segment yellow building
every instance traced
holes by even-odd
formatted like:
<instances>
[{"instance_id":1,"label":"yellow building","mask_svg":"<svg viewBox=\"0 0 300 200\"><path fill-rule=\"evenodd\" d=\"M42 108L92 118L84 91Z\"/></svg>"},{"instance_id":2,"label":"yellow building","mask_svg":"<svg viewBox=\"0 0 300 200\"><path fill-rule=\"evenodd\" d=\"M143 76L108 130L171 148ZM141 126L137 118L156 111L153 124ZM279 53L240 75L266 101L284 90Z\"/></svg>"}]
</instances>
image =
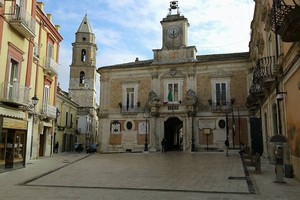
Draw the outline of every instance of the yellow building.
<instances>
[{"instance_id":1,"label":"yellow building","mask_svg":"<svg viewBox=\"0 0 300 200\"><path fill-rule=\"evenodd\" d=\"M58 32L58 26L54 26L51 21L51 15L46 15L43 10L43 3L38 3L34 0L22 1L21 0L9 1L4 0L0 4L0 64L1 68L0 81L1 85L0 92L0 117L1 121L0 138L0 166L4 168L8 168L20 166L24 166L27 160L31 158L37 158L40 156L51 156L51 151L53 130L52 129L53 123L56 113L55 103L57 79L59 44L63 39Z\"/></svg>"},{"instance_id":2,"label":"yellow building","mask_svg":"<svg viewBox=\"0 0 300 200\"><path fill-rule=\"evenodd\" d=\"M57 109L57 113L56 126L54 134L54 144L58 144L58 152L66 152L73 151L74 149L74 144L80 141L80 136L84 138L81 139L82 142L85 139L80 133L77 128L78 121L77 116L77 108L80 106L72 100L69 96L67 92L63 91L58 85L57 94L56 105Z\"/></svg>"},{"instance_id":3,"label":"yellow building","mask_svg":"<svg viewBox=\"0 0 300 200\"><path fill-rule=\"evenodd\" d=\"M270 143L270 139L277 134L285 136L287 139L283 162L286 168L286 172L291 172L289 176L293 176L291 166L295 176L300 180L300 111L299 107L300 95L300 44L300 0L262 0L260 1L255 1L255 10L253 20L251 24L252 33L250 44L250 58L253 64L249 70L250 71L249 78L250 82L249 87L249 94L247 104L249 109L256 117L261 119L262 134L263 138L264 154L272 160L274 157L274 148Z\"/></svg>"}]
</instances>

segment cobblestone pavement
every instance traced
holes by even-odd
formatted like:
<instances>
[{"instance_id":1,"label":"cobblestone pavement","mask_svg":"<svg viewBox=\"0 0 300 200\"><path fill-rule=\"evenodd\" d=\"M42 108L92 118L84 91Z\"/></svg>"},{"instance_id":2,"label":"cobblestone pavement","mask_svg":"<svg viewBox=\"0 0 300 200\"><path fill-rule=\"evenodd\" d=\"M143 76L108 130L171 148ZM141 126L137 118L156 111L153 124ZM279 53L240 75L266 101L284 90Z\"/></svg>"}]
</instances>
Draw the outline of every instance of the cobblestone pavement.
<instances>
[{"instance_id":1,"label":"cobblestone pavement","mask_svg":"<svg viewBox=\"0 0 300 200\"><path fill-rule=\"evenodd\" d=\"M297 180L290 178L284 178L285 183L279 184L275 182L274 166L270 165L266 160L262 160L262 174L255 174L253 167L244 167L237 151L231 151L228 158L221 152L208 152L186 153L182 152L154 153L131 153L109 154L77 154L73 153L55 154L53 157L30 161L25 168L6 172L0 174L0 199L24 200L47 199L101 199L108 200L123 199L127 200L138 199L174 199L235 200L262 199L267 200L300 199L300 184Z\"/></svg>"}]
</instances>

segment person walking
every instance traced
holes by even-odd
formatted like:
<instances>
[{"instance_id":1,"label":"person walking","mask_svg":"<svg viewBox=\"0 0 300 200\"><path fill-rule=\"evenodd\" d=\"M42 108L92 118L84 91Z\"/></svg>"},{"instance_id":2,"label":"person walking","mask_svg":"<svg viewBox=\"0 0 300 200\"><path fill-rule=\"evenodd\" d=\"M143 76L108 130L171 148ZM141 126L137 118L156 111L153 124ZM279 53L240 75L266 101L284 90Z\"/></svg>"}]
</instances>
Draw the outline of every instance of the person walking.
<instances>
[{"instance_id":1,"label":"person walking","mask_svg":"<svg viewBox=\"0 0 300 200\"><path fill-rule=\"evenodd\" d=\"M55 153L58 153L59 146L59 142L57 141L55 145Z\"/></svg>"},{"instance_id":2,"label":"person walking","mask_svg":"<svg viewBox=\"0 0 300 200\"><path fill-rule=\"evenodd\" d=\"M161 142L161 147L162 145L161 149L162 147L162 153L166 152L166 140L164 137Z\"/></svg>"},{"instance_id":3,"label":"person walking","mask_svg":"<svg viewBox=\"0 0 300 200\"><path fill-rule=\"evenodd\" d=\"M226 152L226 156L229 156L229 152L228 154L229 150L229 143L228 138L226 138L225 143Z\"/></svg>"}]
</instances>

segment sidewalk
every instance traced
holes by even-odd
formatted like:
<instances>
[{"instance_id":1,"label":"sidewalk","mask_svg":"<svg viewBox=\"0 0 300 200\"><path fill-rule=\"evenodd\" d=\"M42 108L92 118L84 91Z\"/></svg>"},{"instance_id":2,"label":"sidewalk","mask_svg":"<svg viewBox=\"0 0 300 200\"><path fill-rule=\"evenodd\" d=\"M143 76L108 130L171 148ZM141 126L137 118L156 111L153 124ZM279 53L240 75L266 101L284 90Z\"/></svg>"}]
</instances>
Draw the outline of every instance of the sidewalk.
<instances>
[{"instance_id":1,"label":"sidewalk","mask_svg":"<svg viewBox=\"0 0 300 200\"><path fill-rule=\"evenodd\" d=\"M293 200L300 199L300 183L294 179L283 179L287 182L283 184L274 183L275 177L274 166L268 164L267 160L262 159L262 174L254 174L254 167L247 167L250 177L246 176L239 154L235 151L230 151L230 156L226 157L224 153L216 152L186 153L182 152L152 153L95 154L55 154L54 157L35 160L25 168L0 174L0 199L96 199L104 199L108 200L119 199L197 199L217 200L240 199L246 200L251 199L275 200L289 199Z\"/></svg>"}]
</instances>

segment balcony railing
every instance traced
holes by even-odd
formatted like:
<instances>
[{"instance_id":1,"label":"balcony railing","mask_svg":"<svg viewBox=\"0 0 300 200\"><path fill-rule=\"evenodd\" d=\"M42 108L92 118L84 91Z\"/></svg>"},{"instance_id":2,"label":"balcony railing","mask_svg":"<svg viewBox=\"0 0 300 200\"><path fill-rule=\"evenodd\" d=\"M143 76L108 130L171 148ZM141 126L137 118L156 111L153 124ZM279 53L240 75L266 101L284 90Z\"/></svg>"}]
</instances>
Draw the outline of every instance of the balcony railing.
<instances>
[{"instance_id":1,"label":"balcony railing","mask_svg":"<svg viewBox=\"0 0 300 200\"><path fill-rule=\"evenodd\" d=\"M45 65L44 70L45 72L50 74L53 75L57 75L58 73L58 63L51 58L45 58Z\"/></svg>"},{"instance_id":2,"label":"balcony railing","mask_svg":"<svg viewBox=\"0 0 300 200\"><path fill-rule=\"evenodd\" d=\"M36 22L34 18L22 7L18 6L15 6L11 8L11 13L7 15L11 16L10 17L9 19L10 21L10 25L15 29L21 34L25 37L35 37L35 26Z\"/></svg>"},{"instance_id":3,"label":"balcony railing","mask_svg":"<svg viewBox=\"0 0 300 200\"><path fill-rule=\"evenodd\" d=\"M265 57L258 60L255 68L253 72L253 83L256 84L262 85L263 87L270 88L274 82L277 69L276 70L275 56L271 56L269 57Z\"/></svg>"},{"instance_id":4,"label":"balcony railing","mask_svg":"<svg viewBox=\"0 0 300 200\"><path fill-rule=\"evenodd\" d=\"M138 106L136 105L134 106L128 106L130 107L126 106L122 106L121 109L121 113L124 114L137 114L138 112Z\"/></svg>"},{"instance_id":5,"label":"balcony railing","mask_svg":"<svg viewBox=\"0 0 300 200\"><path fill-rule=\"evenodd\" d=\"M227 111L232 110L232 104L233 106L232 102L226 102L220 103L214 102L210 102L211 110L213 112L223 112Z\"/></svg>"},{"instance_id":6,"label":"balcony railing","mask_svg":"<svg viewBox=\"0 0 300 200\"><path fill-rule=\"evenodd\" d=\"M287 42L289 42L300 41L299 30L300 32L300 5L299 5L293 0L294 5L287 5L284 0L275 0L272 7L270 15L270 22L272 31L280 35L281 35L282 41Z\"/></svg>"},{"instance_id":7,"label":"balcony railing","mask_svg":"<svg viewBox=\"0 0 300 200\"><path fill-rule=\"evenodd\" d=\"M30 104L30 88L23 86L16 82L10 83L12 82L3 82L1 86L1 101L4 102L17 105L29 106Z\"/></svg>"},{"instance_id":8,"label":"balcony railing","mask_svg":"<svg viewBox=\"0 0 300 200\"><path fill-rule=\"evenodd\" d=\"M42 117L47 117L55 119L56 117L56 107L48 104L43 104L43 106L41 110L41 113Z\"/></svg>"}]
</instances>

